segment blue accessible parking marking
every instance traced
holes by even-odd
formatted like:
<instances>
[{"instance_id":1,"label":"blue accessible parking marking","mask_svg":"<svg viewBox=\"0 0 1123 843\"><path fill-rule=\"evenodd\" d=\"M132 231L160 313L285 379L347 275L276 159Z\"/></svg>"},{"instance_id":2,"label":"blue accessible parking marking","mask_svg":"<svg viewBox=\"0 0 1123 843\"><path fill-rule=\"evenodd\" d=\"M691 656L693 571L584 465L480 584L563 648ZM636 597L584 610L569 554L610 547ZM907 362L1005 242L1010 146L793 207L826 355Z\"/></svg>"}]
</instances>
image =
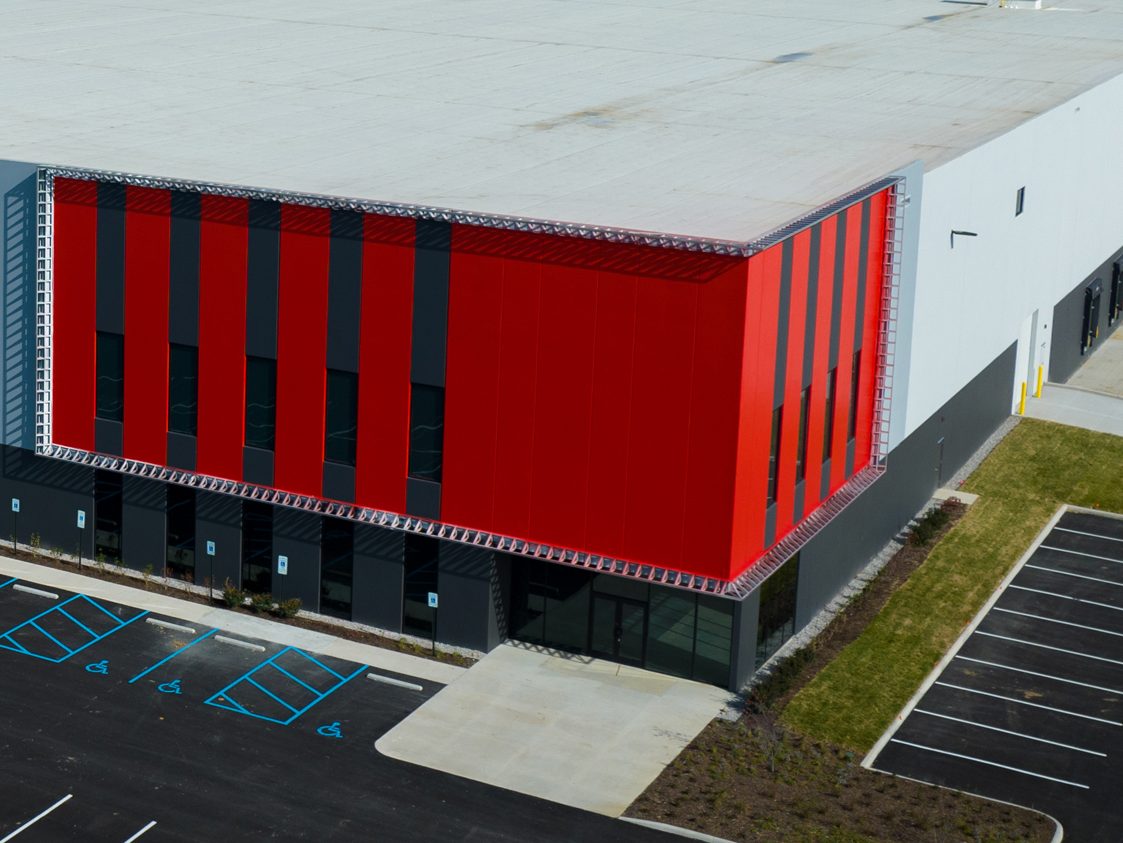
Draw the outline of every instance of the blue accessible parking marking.
<instances>
[{"instance_id":1,"label":"blue accessible parking marking","mask_svg":"<svg viewBox=\"0 0 1123 843\"><path fill-rule=\"evenodd\" d=\"M206 704L282 725L288 725L360 674L366 667L361 666L348 675L340 674L311 655L297 648L289 646L255 667L206 700Z\"/></svg>"},{"instance_id":2,"label":"blue accessible parking marking","mask_svg":"<svg viewBox=\"0 0 1123 843\"><path fill-rule=\"evenodd\" d=\"M0 589L17 582L18 578L13 577L0 584Z\"/></svg>"},{"instance_id":3,"label":"blue accessible parking marking","mask_svg":"<svg viewBox=\"0 0 1123 843\"><path fill-rule=\"evenodd\" d=\"M124 621L86 595L76 595L59 604L16 625L0 635L0 648L59 664L148 614L144 610Z\"/></svg>"}]
</instances>

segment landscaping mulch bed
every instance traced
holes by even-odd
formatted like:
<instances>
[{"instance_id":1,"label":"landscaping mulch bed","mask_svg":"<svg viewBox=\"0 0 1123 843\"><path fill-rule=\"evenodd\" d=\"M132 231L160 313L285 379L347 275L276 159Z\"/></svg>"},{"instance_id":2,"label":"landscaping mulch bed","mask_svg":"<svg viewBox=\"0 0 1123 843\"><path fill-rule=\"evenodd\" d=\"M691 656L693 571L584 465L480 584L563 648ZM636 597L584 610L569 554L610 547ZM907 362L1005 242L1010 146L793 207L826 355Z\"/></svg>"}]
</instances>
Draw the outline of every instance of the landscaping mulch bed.
<instances>
[{"instance_id":1,"label":"landscaping mulch bed","mask_svg":"<svg viewBox=\"0 0 1123 843\"><path fill-rule=\"evenodd\" d=\"M810 646L796 652L774 669L770 678L755 688L738 723L714 720L629 808L627 815L682 826L732 840L759 841L835 841L839 843L918 841L991 841L1050 841L1055 827L1049 819L1033 812L866 770L854 752L828 742L813 740L779 722L778 716L790 699L865 629L901 584L922 564L933 547L963 515L967 508L955 499L941 506L947 521L939 528L919 530L925 540L909 539L864 591L842 610Z\"/></svg>"},{"instance_id":2,"label":"landscaping mulch bed","mask_svg":"<svg viewBox=\"0 0 1123 843\"><path fill-rule=\"evenodd\" d=\"M246 614L264 616L273 621L312 630L344 639L464 667L472 666L476 660L458 653L438 650L434 653L430 647L405 640L394 639L349 626L303 617L281 617L256 611L250 606L230 607L220 599L208 599L208 595L167 585L161 577L154 574L140 578L119 572L96 561L84 560L80 572L78 562L45 551L36 553L0 546L0 553L9 557L55 569L64 570L135 588L162 593L182 600L224 608Z\"/></svg>"}]
</instances>

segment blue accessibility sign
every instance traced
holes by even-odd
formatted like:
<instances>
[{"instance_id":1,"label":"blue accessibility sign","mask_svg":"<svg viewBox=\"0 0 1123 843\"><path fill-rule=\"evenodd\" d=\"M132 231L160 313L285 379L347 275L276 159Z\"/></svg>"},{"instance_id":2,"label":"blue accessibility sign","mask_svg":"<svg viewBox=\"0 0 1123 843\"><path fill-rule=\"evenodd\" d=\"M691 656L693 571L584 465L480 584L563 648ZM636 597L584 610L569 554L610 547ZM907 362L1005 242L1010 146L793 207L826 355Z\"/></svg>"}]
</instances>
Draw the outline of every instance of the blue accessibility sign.
<instances>
[{"instance_id":1,"label":"blue accessibility sign","mask_svg":"<svg viewBox=\"0 0 1123 843\"><path fill-rule=\"evenodd\" d=\"M89 664L84 667L86 671L94 674L107 675L109 671L108 660L104 659L101 661Z\"/></svg>"},{"instance_id":2,"label":"blue accessibility sign","mask_svg":"<svg viewBox=\"0 0 1123 843\"><path fill-rule=\"evenodd\" d=\"M321 726L317 729L317 733L322 736L332 738L341 739L343 736L340 726L340 722L336 721L329 725L325 725Z\"/></svg>"},{"instance_id":3,"label":"blue accessibility sign","mask_svg":"<svg viewBox=\"0 0 1123 843\"><path fill-rule=\"evenodd\" d=\"M160 693L170 694L181 694L182 690L180 686L180 679L176 679L169 682L158 684L157 689Z\"/></svg>"}]
</instances>

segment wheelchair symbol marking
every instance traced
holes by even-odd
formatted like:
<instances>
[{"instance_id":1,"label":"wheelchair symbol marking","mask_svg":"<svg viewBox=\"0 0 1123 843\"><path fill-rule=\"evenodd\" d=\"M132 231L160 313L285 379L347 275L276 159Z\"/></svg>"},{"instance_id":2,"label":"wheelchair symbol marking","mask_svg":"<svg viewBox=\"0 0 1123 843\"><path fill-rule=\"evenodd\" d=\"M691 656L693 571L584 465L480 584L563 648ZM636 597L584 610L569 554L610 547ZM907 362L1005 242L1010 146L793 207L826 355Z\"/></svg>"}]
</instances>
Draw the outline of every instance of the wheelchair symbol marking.
<instances>
[{"instance_id":1,"label":"wheelchair symbol marking","mask_svg":"<svg viewBox=\"0 0 1123 843\"><path fill-rule=\"evenodd\" d=\"M181 694L182 690L180 686L180 679L176 679L169 682L158 684L157 689L160 693L170 694Z\"/></svg>"},{"instance_id":2,"label":"wheelchair symbol marking","mask_svg":"<svg viewBox=\"0 0 1123 843\"><path fill-rule=\"evenodd\" d=\"M101 661L89 664L84 667L86 671L94 674L107 675L109 671L108 664L108 660L104 659Z\"/></svg>"},{"instance_id":3,"label":"wheelchair symbol marking","mask_svg":"<svg viewBox=\"0 0 1123 843\"><path fill-rule=\"evenodd\" d=\"M331 738L340 739L343 737L339 722L337 721L329 725L325 725L321 726L317 729L317 733L322 736Z\"/></svg>"}]
</instances>

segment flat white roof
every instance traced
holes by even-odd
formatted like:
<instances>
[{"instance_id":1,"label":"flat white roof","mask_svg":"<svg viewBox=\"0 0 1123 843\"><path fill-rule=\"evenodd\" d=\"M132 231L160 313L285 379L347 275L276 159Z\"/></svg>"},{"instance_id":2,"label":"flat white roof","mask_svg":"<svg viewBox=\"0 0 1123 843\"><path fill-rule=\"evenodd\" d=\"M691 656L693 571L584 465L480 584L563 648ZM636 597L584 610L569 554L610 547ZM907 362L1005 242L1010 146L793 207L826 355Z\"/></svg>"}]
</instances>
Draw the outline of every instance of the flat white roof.
<instances>
[{"instance_id":1,"label":"flat white roof","mask_svg":"<svg viewBox=\"0 0 1123 843\"><path fill-rule=\"evenodd\" d=\"M929 169L1123 71L1123 4L1115 0L1057 0L1055 11L1016 10L927 0L216 0L7 0L0 25L0 158L181 178L735 240L749 240L917 158Z\"/></svg>"}]
</instances>

